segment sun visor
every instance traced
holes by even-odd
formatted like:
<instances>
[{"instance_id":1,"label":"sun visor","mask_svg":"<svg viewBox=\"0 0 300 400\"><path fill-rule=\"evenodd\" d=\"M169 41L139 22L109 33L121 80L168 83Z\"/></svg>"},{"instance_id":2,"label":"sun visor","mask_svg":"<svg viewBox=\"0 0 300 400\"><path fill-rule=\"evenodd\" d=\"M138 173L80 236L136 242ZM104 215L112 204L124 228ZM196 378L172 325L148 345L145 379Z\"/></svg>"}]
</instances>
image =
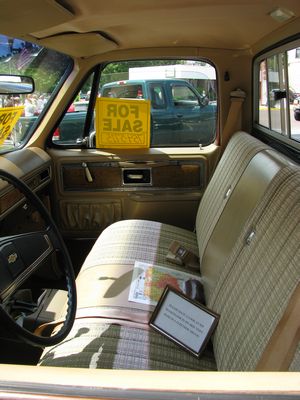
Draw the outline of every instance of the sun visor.
<instances>
[{"instance_id":1,"label":"sun visor","mask_svg":"<svg viewBox=\"0 0 300 400\"><path fill-rule=\"evenodd\" d=\"M69 33L61 34L42 39L41 44L46 47L54 48L57 50L75 57L87 57L95 55L100 53L104 53L116 49L118 46L118 44L112 40L97 32L93 32L89 33Z\"/></svg>"},{"instance_id":2,"label":"sun visor","mask_svg":"<svg viewBox=\"0 0 300 400\"><path fill-rule=\"evenodd\" d=\"M20 2L16 2L9 0L1 0L0 6L1 20L1 33L11 36L21 36L28 33L38 31L69 22L70 20L74 19L74 15L68 10L52 0L47 1L25 0ZM31 18L33 14L35 18Z\"/></svg>"}]
</instances>

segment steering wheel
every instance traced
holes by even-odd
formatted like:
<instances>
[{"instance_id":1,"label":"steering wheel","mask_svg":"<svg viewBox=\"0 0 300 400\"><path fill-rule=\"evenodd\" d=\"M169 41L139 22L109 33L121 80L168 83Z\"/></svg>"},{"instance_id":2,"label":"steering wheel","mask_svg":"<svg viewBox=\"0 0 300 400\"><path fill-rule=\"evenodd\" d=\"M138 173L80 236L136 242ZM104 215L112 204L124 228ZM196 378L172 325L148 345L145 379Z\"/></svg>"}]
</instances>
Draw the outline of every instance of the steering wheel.
<instances>
[{"instance_id":1,"label":"steering wheel","mask_svg":"<svg viewBox=\"0 0 300 400\"><path fill-rule=\"evenodd\" d=\"M13 235L0 238L0 317L5 327L9 329L11 333L26 342L32 345L42 347L54 345L58 343L64 339L70 331L74 322L76 311L76 291L75 278L72 263L69 254L58 229L55 223L44 205L34 192L24 183L19 179L3 170L0 170L0 179L4 180L11 184L23 194L28 201L35 207L45 221L46 227L43 231ZM57 252L61 258L60 266L65 279L68 295L68 302L66 315L65 319L62 323L62 328L52 336L46 337L35 334L18 324L9 314L4 306L4 302L8 300L13 293L35 272L42 266L44 261L55 252Z\"/></svg>"}]
</instances>

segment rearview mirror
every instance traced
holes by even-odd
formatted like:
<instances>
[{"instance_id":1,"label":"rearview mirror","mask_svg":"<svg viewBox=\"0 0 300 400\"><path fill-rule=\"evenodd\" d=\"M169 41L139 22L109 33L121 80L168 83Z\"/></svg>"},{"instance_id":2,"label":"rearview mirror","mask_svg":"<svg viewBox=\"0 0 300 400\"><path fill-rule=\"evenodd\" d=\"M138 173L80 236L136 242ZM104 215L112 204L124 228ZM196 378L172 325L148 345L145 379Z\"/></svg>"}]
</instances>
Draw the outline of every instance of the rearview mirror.
<instances>
[{"instance_id":1,"label":"rearview mirror","mask_svg":"<svg viewBox=\"0 0 300 400\"><path fill-rule=\"evenodd\" d=\"M9 75L1 74L0 77L0 94L4 95L11 94L28 94L33 92L34 90L34 82L32 78L27 76L13 75Z\"/></svg>"}]
</instances>

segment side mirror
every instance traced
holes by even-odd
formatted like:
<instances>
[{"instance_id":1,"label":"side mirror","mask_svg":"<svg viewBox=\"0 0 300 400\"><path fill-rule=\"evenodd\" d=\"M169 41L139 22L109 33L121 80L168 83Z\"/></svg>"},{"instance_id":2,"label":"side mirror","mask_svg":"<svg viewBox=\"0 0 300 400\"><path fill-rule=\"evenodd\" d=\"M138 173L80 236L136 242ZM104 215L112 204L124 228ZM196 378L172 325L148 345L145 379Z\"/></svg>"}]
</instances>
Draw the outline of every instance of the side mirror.
<instances>
[{"instance_id":1,"label":"side mirror","mask_svg":"<svg viewBox=\"0 0 300 400\"><path fill-rule=\"evenodd\" d=\"M2 95L15 94L29 94L33 92L34 92L34 82L32 78L27 76L13 75L0 74L0 94Z\"/></svg>"}]
</instances>

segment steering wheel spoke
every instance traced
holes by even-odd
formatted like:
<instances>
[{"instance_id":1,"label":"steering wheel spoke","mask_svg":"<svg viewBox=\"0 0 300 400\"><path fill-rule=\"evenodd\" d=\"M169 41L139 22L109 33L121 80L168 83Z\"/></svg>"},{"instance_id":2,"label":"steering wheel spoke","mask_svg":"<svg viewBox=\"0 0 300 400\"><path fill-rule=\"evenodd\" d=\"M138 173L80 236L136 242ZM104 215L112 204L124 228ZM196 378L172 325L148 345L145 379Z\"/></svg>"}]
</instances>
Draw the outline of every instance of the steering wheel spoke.
<instances>
[{"instance_id":1,"label":"steering wheel spoke","mask_svg":"<svg viewBox=\"0 0 300 400\"><path fill-rule=\"evenodd\" d=\"M49 233L51 231L46 231L40 232L29 233L6 237L0 239L0 258L2 267L0 270L0 300L3 301L10 296L38 269L54 250L54 248Z\"/></svg>"}]
</instances>

